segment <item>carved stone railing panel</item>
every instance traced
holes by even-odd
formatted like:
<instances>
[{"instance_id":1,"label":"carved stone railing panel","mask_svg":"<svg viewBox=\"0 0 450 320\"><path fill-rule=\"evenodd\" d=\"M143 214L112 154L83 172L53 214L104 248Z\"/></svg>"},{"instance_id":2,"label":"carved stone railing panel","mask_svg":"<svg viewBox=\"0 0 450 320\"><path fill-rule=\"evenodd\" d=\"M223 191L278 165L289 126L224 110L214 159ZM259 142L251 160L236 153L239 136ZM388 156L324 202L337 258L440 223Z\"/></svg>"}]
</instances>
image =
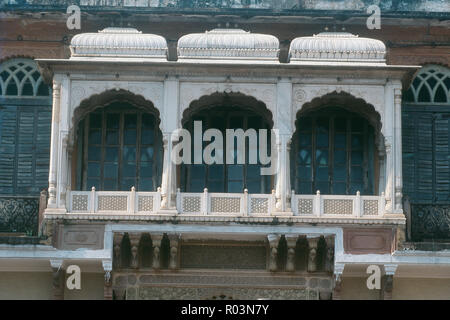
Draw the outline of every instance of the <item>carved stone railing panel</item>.
<instances>
[{"instance_id":1,"label":"carved stone railing panel","mask_svg":"<svg viewBox=\"0 0 450 320\"><path fill-rule=\"evenodd\" d=\"M207 189L202 193L183 193L178 190L177 195L177 209L180 214L216 215L226 215L259 216L268 216L273 211L275 199L273 194L248 194L247 190L242 193L208 193Z\"/></svg>"},{"instance_id":2,"label":"carved stone railing panel","mask_svg":"<svg viewBox=\"0 0 450 320\"><path fill-rule=\"evenodd\" d=\"M38 228L39 198L40 197L27 197L5 196L0 196L0 232L12 232L25 233L29 235L36 235Z\"/></svg>"},{"instance_id":3,"label":"carved stone railing panel","mask_svg":"<svg viewBox=\"0 0 450 320\"><path fill-rule=\"evenodd\" d=\"M443 240L447 241L450 240L450 205L438 205L416 204L411 204L411 233L413 241L436 240Z\"/></svg>"},{"instance_id":4,"label":"carved stone railing panel","mask_svg":"<svg viewBox=\"0 0 450 320\"><path fill-rule=\"evenodd\" d=\"M131 192L117 191L102 191L98 192L94 189L91 191L71 191L68 196L69 200L69 204L68 213L97 213L106 214L110 213L133 214L145 214L154 213L160 209L160 204L161 198L160 191L156 192L135 192L134 187Z\"/></svg>"},{"instance_id":5,"label":"carved stone railing panel","mask_svg":"<svg viewBox=\"0 0 450 320\"><path fill-rule=\"evenodd\" d=\"M358 193L355 195L321 195L319 191L316 195L297 195L293 193L291 197L291 206L295 216L318 217L322 216L326 217L361 218L378 218L384 216L385 200L384 194L380 196L362 196Z\"/></svg>"}]
</instances>

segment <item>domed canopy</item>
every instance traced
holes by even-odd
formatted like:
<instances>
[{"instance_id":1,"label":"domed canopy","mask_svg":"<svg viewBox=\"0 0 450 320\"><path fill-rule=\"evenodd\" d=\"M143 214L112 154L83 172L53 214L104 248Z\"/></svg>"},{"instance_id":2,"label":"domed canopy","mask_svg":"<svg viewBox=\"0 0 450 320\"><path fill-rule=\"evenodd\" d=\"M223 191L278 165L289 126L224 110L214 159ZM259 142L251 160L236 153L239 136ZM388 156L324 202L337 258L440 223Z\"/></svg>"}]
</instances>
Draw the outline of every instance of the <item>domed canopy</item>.
<instances>
[{"instance_id":1,"label":"domed canopy","mask_svg":"<svg viewBox=\"0 0 450 320\"><path fill-rule=\"evenodd\" d=\"M294 39L291 43L289 53L289 58L291 62L304 62L308 61L333 62L340 62L381 63L385 63L386 48L383 42L375 39L364 38L345 32L322 32L317 35L306 37L301 37Z\"/></svg>"},{"instance_id":2,"label":"domed canopy","mask_svg":"<svg viewBox=\"0 0 450 320\"><path fill-rule=\"evenodd\" d=\"M275 37L271 35L252 33L239 29L215 29L202 33L189 34L180 38L178 42L178 56L179 60L194 59L203 59L209 62L212 60L234 60L250 60L253 62L260 60L265 61L278 61L279 45L279 40Z\"/></svg>"},{"instance_id":3,"label":"domed canopy","mask_svg":"<svg viewBox=\"0 0 450 320\"><path fill-rule=\"evenodd\" d=\"M71 59L91 57L114 58L129 58L162 59L167 60L167 53L168 49L166 40L162 36L151 34L145 34L133 28L120 28L110 27L102 30L97 33L84 33L76 35L72 38L70 47L71 51Z\"/></svg>"}]
</instances>

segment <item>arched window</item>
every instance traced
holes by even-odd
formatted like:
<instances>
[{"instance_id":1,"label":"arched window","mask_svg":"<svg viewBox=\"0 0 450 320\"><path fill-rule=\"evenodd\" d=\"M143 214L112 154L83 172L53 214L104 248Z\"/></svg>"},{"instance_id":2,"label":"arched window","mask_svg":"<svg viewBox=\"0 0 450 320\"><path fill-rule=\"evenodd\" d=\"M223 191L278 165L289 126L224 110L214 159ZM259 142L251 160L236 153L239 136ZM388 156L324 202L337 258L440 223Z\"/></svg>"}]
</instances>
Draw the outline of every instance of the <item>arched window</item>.
<instances>
[{"instance_id":1,"label":"arched window","mask_svg":"<svg viewBox=\"0 0 450 320\"><path fill-rule=\"evenodd\" d=\"M448 240L450 225L449 221L450 193L450 69L442 66L434 65L425 65L417 74L403 98L402 113L403 189L403 194L409 199L411 211L411 235L413 241L430 240Z\"/></svg>"},{"instance_id":2,"label":"arched window","mask_svg":"<svg viewBox=\"0 0 450 320\"><path fill-rule=\"evenodd\" d=\"M48 171L50 140L51 116L51 106L50 87L43 80L35 62L30 59L19 58L5 61L0 64L0 194L13 195L33 195L38 196L40 191L48 187Z\"/></svg>"},{"instance_id":3,"label":"arched window","mask_svg":"<svg viewBox=\"0 0 450 320\"><path fill-rule=\"evenodd\" d=\"M162 137L159 127L159 121L156 112L151 112L137 108L128 102L117 101L87 114L85 118L79 123L78 139L79 143L79 164L78 170L79 182L78 187L84 190L89 190L94 186L97 190L112 191L128 191L134 186L137 191L155 191L161 184L162 161Z\"/></svg>"},{"instance_id":4,"label":"arched window","mask_svg":"<svg viewBox=\"0 0 450 320\"><path fill-rule=\"evenodd\" d=\"M36 64L33 60L27 59L11 59L1 64L0 69L0 94L4 97L11 97L15 96L24 97L44 97L50 95L50 87L44 83Z\"/></svg>"},{"instance_id":5,"label":"arched window","mask_svg":"<svg viewBox=\"0 0 450 320\"><path fill-rule=\"evenodd\" d=\"M238 145L236 138L233 150L226 146L226 129L241 129L245 132L249 129L255 129L257 136L259 129L266 129L270 141L271 117L264 104L253 98L238 94L222 95L218 93L204 99L205 101L200 100L201 107L191 107L195 110L183 118L183 127L189 131L194 140L194 121L201 121L203 133L208 129L217 129L221 131L223 136L223 164L182 164L181 169L181 190L185 192L202 192L206 187L211 192L242 193L245 188L251 193L270 193L272 188L271 175L261 175L260 170L262 166L259 160L259 151L257 164L250 164L249 159L249 139L245 138L245 163L240 165L237 161ZM233 153L234 164L226 164L227 153ZM203 142L204 149L210 142ZM270 153L270 142L268 147ZM192 151L192 160L194 156Z\"/></svg>"},{"instance_id":6,"label":"arched window","mask_svg":"<svg viewBox=\"0 0 450 320\"><path fill-rule=\"evenodd\" d=\"M450 73L448 68L436 65L428 65L421 69L405 94L404 99L405 102L409 102L421 104L443 104L450 103Z\"/></svg>"},{"instance_id":7,"label":"arched window","mask_svg":"<svg viewBox=\"0 0 450 320\"><path fill-rule=\"evenodd\" d=\"M343 195L350 194L354 195L358 190L362 194L370 195L374 193L375 189L374 169L375 165L375 136L374 129L366 119L355 113L336 107L326 107L319 110L313 110L300 115L296 123L296 131L293 135L291 157L291 183L297 194L314 194L318 190L323 194L338 194Z\"/></svg>"}]
</instances>

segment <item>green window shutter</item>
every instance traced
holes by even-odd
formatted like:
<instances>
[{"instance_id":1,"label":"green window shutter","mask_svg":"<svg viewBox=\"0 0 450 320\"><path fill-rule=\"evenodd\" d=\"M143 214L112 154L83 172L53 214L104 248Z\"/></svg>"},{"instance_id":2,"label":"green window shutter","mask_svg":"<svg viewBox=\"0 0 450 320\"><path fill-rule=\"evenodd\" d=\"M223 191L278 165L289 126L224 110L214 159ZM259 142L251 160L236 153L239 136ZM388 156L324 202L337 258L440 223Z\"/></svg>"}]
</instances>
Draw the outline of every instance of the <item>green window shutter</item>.
<instances>
[{"instance_id":1,"label":"green window shutter","mask_svg":"<svg viewBox=\"0 0 450 320\"><path fill-rule=\"evenodd\" d=\"M17 121L17 111L16 107L7 106L3 106L0 110L0 194L12 194L16 191L14 189L15 181L15 165L16 143Z\"/></svg>"},{"instance_id":2,"label":"green window shutter","mask_svg":"<svg viewBox=\"0 0 450 320\"><path fill-rule=\"evenodd\" d=\"M435 202L440 203L445 202L449 200L450 181L449 158L449 122L448 118L444 118L439 113L434 122L434 147L435 183Z\"/></svg>"}]
</instances>

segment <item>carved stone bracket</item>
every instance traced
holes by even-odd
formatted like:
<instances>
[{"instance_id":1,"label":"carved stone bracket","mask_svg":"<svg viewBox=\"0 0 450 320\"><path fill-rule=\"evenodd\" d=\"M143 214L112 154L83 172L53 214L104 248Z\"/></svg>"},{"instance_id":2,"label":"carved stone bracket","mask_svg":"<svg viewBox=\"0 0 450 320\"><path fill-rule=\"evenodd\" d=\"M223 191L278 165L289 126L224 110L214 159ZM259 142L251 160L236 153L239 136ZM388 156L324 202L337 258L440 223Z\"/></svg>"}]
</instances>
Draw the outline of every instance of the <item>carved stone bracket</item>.
<instances>
[{"instance_id":1,"label":"carved stone bracket","mask_svg":"<svg viewBox=\"0 0 450 320\"><path fill-rule=\"evenodd\" d=\"M160 269L160 264L161 266L160 259L161 261L160 257L161 241L163 237L163 234L151 234L151 236L153 247L153 266L152 264L153 269Z\"/></svg>"},{"instance_id":2,"label":"carved stone bracket","mask_svg":"<svg viewBox=\"0 0 450 320\"><path fill-rule=\"evenodd\" d=\"M105 260L101 262L105 273L104 278L104 300L112 300L113 296L112 285L112 279L111 275L112 267L112 261L108 260Z\"/></svg>"},{"instance_id":3,"label":"carved stone bracket","mask_svg":"<svg viewBox=\"0 0 450 320\"><path fill-rule=\"evenodd\" d=\"M286 240L287 244L287 253L286 270L291 272L295 271L295 252L296 244L298 239L298 235L295 235L291 234L289 235L285 235Z\"/></svg>"},{"instance_id":4,"label":"carved stone bracket","mask_svg":"<svg viewBox=\"0 0 450 320\"><path fill-rule=\"evenodd\" d=\"M334 273L335 277L334 282L334 287L332 295L332 299L335 300L340 300L340 295L342 287L342 276L345 266L345 264L335 264L334 269Z\"/></svg>"},{"instance_id":5,"label":"carved stone bracket","mask_svg":"<svg viewBox=\"0 0 450 320\"><path fill-rule=\"evenodd\" d=\"M270 248L269 263L269 270L273 272L278 270L277 269L278 246L280 238L280 235L273 234L269 234L267 237L269 244Z\"/></svg>"},{"instance_id":6,"label":"carved stone bracket","mask_svg":"<svg viewBox=\"0 0 450 320\"><path fill-rule=\"evenodd\" d=\"M317 249L319 238L318 237L314 237L314 238L307 238L309 250L308 257L308 262L307 271L309 272L313 272L317 271Z\"/></svg>"},{"instance_id":7,"label":"carved stone bracket","mask_svg":"<svg viewBox=\"0 0 450 320\"><path fill-rule=\"evenodd\" d=\"M135 269L139 267L139 258L138 254L139 250L139 243L141 234L139 233L130 233L129 236L131 248L131 252L132 258L131 263L131 267Z\"/></svg>"},{"instance_id":8,"label":"carved stone bracket","mask_svg":"<svg viewBox=\"0 0 450 320\"><path fill-rule=\"evenodd\" d=\"M393 282L393 278L398 267L398 265L394 264L388 264L384 265L385 274L383 278L381 294L382 294L382 299L385 300L392 300Z\"/></svg>"},{"instance_id":9,"label":"carved stone bracket","mask_svg":"<svg viewBox=\"0 0 450 320\"><path fill-rule=\"evenodd\" d=\"M50 262L52 270L52 279L53 299L56 300L64 300L64 283L65 273L63 269L63 261L61 260L50 260Z\"/></svg>"},{"instance_id":10,"label":"carved stone bracket","mask_svg":"<svg viewBox=\"0 0 450 320\"><path fill-rule=\"evenodd\" d=\"M178 268L178 257L179 241L181 236L177 234L171 234L167 237L169 237L170 243L170 253L169 264L169 268L173 270Z\"/></svg>"},{"instance_id":11,"label":"carved stone bracket","mask_svg":"<svg viewBox=\"0 0 450 320\"><path fill-rule=\"evenodd\" d=\"M326 252L325 267L325 271L328 272L332 273L333 272L334 260L334 238L332 237L327 237L325 238L326 244Z\"/></svg>"},{"instance_id":12,"label":"carved stone bracket","mask_svg":"<svg viewBox=\"0 0 450 320\"><path fill-rule=\"evenodd\" d=\"M123 234L117 233L114 234L113 247L113 255L114 253L113 262L114 268L116 268L116 269L121 267L121 254L120 256L121 249L121 245L123 237Z\"/></svg>"}]
</instances>

